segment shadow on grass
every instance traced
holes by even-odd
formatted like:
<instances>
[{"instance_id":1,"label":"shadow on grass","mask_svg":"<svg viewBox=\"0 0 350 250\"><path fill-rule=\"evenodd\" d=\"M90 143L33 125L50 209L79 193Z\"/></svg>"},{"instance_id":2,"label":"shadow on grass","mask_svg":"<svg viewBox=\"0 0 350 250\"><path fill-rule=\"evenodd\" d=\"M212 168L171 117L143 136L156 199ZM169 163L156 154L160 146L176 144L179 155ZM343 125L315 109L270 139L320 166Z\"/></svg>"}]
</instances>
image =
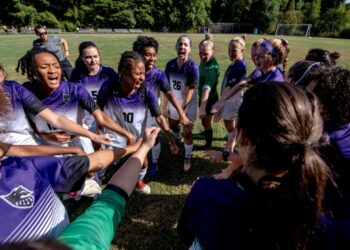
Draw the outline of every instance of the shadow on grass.
<instances>
[{"instance_id":1,"label":"shadow on grass","mask_svg":"<svg viewBox=\"0 0 350 250\"><path fill-rule=\"evenodd\" d=\"M145 195L134 193L129 202L125 216L112 243L111 249L188 249L180 240L177 234L176 228L176 224L182 210L186 195Z\"/></svg>"}]
</instances>

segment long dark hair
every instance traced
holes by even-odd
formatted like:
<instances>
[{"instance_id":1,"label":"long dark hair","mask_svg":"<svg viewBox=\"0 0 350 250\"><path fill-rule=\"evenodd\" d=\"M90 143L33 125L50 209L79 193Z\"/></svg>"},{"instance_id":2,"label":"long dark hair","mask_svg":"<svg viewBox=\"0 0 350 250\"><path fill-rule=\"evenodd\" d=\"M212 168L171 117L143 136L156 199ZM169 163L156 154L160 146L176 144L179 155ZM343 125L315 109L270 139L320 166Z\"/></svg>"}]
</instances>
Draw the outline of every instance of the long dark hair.
<instances>
[{"instance_id":1,"label":"long dark hair","mask_svg":"<svg viewBox=\"0 0 350 250\"><path fill-rule=\"evenodd\" d=\"M82 74L85 75L86 75L89 73L87 68L83 60L83 53L85 49L90 48L95 48L98 52L100 54L99 50L96 45L96 44L90 41L87 41L80 43L79 48L79 55L75 62L75 68L76 68L80 69Z\"/></svg>"},{"instance_id":2,"label":"long dark hair","mask_svg":"<svg viewBox=\"0 0 350 250\"><path fill-rule=\"evenodd\" d=\"M256 203L252 213L255 242L263 249L306 249L322 211L322 201L327 180L329 176L328 168L315 150L323 133L323 123L319 111L317 101L314 95L292 85L271 82L254 86L246 91L238 116L238 131L243 133L252 145L248 166L259 169L264 169L268 174L260 179L255 198ZM280 173L285 173L282 177L275 178ZM278 185L270 185L272 180Z\"/></svg>"}]
</instances>

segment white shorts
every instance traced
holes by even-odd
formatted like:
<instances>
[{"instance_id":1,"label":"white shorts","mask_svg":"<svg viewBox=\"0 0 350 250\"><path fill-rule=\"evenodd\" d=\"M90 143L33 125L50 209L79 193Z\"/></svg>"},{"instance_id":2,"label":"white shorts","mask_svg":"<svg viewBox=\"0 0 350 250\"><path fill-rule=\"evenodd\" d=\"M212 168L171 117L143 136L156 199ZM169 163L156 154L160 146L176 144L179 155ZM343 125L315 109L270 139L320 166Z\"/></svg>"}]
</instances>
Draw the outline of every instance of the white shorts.
<instances>
[{"instance_id":1,"label":"white shorts","mask_svg":"<svg viewBox=\"0 0 350 250\"><path fill-rule=\"evenodd\" d=\"M244 91L241 91L237 93L236 94L225 101L221 116L223 120L232 120L237 117L239 108L242 102L243 92Z\"/></svg>"},{"instance_id":2,"label":"white shorts","mask_svg":"<svg viewBox=\"0 0 350 250\"><path fill-rule=\"evenodd\" d=\"M185 113L188 119L192 122L193 122L196 120L197 114L197 105L196 101L191 101L187 107L186 106ZM173 105L169 104L168 107L169 113L169 117L174 120L178 120L180 119L179 115L177 111Z\"/></svg>"}]
</instances>

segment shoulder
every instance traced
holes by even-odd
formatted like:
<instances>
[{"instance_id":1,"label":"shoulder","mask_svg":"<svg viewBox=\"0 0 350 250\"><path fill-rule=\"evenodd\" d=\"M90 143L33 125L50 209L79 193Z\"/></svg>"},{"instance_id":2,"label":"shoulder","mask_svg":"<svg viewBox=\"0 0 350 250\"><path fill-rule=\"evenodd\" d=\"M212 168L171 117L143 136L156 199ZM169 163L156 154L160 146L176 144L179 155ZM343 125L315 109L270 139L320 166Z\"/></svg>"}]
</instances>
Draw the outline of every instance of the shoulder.
<instances>
[{"instance_id":1,"label":"shoulder","mask_svg":"<svg viewBox=\"0 0 350 250\"><path fill-rule=\"evenodd\" d=\"M171 59L171 60L167 62L166 66L166 70L172 69L171 68L176 66L176 58L173 59Z\"/></svg>"}]
</instances>

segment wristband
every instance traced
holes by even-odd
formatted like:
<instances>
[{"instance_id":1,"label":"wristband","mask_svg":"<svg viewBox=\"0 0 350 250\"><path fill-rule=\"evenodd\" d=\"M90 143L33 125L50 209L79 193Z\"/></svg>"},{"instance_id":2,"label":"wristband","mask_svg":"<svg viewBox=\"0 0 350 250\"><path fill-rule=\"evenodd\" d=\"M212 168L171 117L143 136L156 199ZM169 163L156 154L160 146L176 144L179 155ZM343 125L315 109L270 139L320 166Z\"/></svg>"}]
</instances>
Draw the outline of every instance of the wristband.
<instances>
[{"instance_id":1,"label":"wristband","mask_svg":"<svg viewBox=\"0 0 350 250\"><path fill-rule=\"evenodd\" d=\"M228 158L230 154L231 153L227 151L223 151L222 153L223 155L223 159L224 161L228 161Z\"/></svg>"}]
</instances>

